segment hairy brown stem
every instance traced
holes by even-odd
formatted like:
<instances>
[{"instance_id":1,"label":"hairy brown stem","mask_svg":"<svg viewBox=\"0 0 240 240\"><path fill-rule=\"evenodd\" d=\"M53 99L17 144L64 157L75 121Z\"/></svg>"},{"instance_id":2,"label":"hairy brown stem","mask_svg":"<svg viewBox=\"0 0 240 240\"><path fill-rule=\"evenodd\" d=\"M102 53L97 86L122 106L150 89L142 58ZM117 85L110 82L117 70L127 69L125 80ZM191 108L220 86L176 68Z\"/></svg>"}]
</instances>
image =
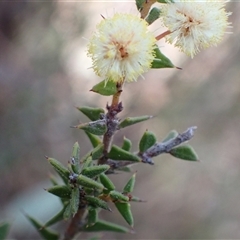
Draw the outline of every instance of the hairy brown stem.
<instances>
[{"instance_id":1,"label":"hairy brown stem","mask_svg":"<svg viewBox=\"0 0 240 240\"><path fill-rule=\"evenodd\" d=\"M107 126L107 130L103 137L103 145L104 143L103 155L98 161L98 165L105 164L107 161L108 160L107 155L111 145L111 143L113 139L114 133L116 132L118 125L119 121L117 117L117 114L122 111L123 107L122 108L122 103L120 102L120 98L122 91L123 82L118 82L116 86L117 88L117 92L113 95L112 102L110 106L107 105L107 108L108 112L106 115Z\"/></svg>"},{"instance_id":2,"label":"hairy brown stem","mask_svg":"<svg viewBox=\"0 0 240 240\"><path fill-rule=\"evenodd\" d=\"M121 82L117 83L116 88L117 86L117 91L113 96L112 100L112 104L111 104L110 108L115 109L118 107L119 102L121 93L122 93L122 88L123 84L124 83Z\"/></svg>"},{"instance_id":3,"label":"hairy brown stem","mask_svg":"<svg viewBox=\"0 0 240 240\"><path fill-rule=\"evenodd\" d=\"M78 211L74 216L71 221L64 235L64 236L63 240L72 240L74 237L79 231L84 223L85 218L87 213L87 207L86 205L84 206L80 206Z\"/></svg>"},{"instance_id":4,"label":"hairy brown stem","mask_svg":"<svg viewBox=\"0 0 240 240\"><path fill-rule=\"evenodd\" d=\"M141 13L141 18L143 19L147 16L150 9L152 5L156 2L158 1L156 0L145 0L142 6Z\"/></svg>"}]
</instances>

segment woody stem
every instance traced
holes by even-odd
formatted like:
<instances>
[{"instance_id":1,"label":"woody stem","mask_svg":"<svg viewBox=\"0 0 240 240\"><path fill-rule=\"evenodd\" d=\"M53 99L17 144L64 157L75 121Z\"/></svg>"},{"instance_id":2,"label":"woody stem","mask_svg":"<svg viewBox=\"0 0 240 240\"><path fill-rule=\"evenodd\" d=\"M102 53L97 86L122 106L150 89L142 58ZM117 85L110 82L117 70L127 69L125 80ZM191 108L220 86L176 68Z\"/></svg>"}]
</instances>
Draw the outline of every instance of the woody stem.
<instances>
[{"instance_id":1,"label":"woody stem","mask_svg":"<svg viewBox=\"0 0 240 240\"><path fill-rule=\"evenodd\" d=\"M108 159L107 155L109 150L110 149L113 138L114 135L117 130L118 124L119 123L118 121L117 114L122 111L123 107L121 101L120 103L120 98L122 91L123 82L117 82L116 86L117 90L117 92L113 95L112 102L110 106L107 105L107 109L108 111L106 115L106 118L107 130L103 137L103 143L104 147L103 152L103 156L98 160L98 164L106 164L106 163Z\"/></svg>"}]
</instances>

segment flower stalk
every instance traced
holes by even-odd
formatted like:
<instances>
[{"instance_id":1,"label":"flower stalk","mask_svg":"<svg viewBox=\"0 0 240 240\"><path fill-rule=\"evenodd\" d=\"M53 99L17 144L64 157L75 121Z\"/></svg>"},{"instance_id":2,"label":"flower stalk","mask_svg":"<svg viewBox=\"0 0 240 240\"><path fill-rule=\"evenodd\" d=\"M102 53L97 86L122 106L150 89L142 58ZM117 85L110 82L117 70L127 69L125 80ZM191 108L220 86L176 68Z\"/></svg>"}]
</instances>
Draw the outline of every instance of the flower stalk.
<instances>
[{"instance_id":1,"label":"flower stalk","mask_svg":"<svg viewBox=\"0 0 240 240\"><path fill-rule=\"evenodd\" d=\"M166 36L172 32L169 30L166 31L156 37L157 42L158 41Z\"/></svg>"}]
</instances>

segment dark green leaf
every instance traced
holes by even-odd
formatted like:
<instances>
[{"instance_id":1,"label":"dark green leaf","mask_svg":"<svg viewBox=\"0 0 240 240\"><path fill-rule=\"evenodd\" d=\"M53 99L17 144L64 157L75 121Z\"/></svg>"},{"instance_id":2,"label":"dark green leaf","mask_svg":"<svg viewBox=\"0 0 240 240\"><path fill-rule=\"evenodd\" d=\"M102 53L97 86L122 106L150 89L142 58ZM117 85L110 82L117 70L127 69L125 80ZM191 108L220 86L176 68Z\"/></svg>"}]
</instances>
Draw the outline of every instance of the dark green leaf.
<instances>
[{"instance_id":1,"label":"dark green leaf","mask_svg":"<svg viewBox=\"0 0 240 240\"><path fill-rule=\"evenodd\" d=\"M96 121L96 120L100 119L100 114L103 114L104 113L104 109L100 108L94 108L85 106L83 107L76 108L80 111L85 115L92 121Z\"/></svg>"},{"instance_id":2,"label":"dark green leaf","mask_svg":"<svg viewBox=\"0 0 240 240\"><path fill-rule=\"evenodd\" d=\"M98 159L102 156L103 152L103 148L104 148L103 144L99 144L98 146L93 149L91 153L92 157L93 160L97 160Z\"/></svg>"},{"instance_id":3,"label":"dark green leaf","mask_svg":"<svg viewBox=\"0 0 240 240\"><path fill-rule=\"evenodd\" d=\"M90 177L88 178L93 178L101 174L102 173L107 171L110 167L109 165L105 164L103 165L101 165L91 166L84 169L83 170L81 173L82 174L85 176Z\"/></svg>"},{"instance_id":4,"label":"dark green leaf","mask_svg":"<svg viewBox=\"0 0 240 240\"><path fill-rule=\"evenodd\" d=\"M141 12L143 5L145 1L146 0L136 0L136 5L139 12Z\"/></svg>"},{"instance_id":5,"label":"dark green leaf","mask_svg":"<svg viewBox=\"0 0 240 240\"><path fill-rule=\"evenodd\" d=\"M129 201L129 197L117 191L114 190L109 193L109 194L111 198L114 202L127 202Z\"/></svg>"},{"instance_id":6,"label":"dark green leaf","mask_svg":"<svg viewBox=\"0 0 240 240\"><path fill-rule=\"evenodd\" d=\"M60 162L55 159L46 157L49 162L60 176L67 185L68 182L70 173L68 169L63 166Z\"/></svg>"},{"instance_id":7,"label":"dark green leaf","mask_svg":"<svg viewBox=\"0 0 240 240\"><path fill-rule=\"evenodd\" d=\"M90 166L92 166L92 156L89 154L87 154L83 159L81 163L82 163L82 171L86 168Z\"/></svg>"},{"instance_id":8,"label":"dark green leaf","mask_svg":"<svg viewBox=\"0 0 240 240\"><path fill-rule=\"evenodd\" d=\"M169 140L174 138L178 136L178 132L175 130L173 130L169 132L167 136L166 136L162 142L167 142Z\"/></svg>"},{"instance_id":9,"label":"dark green leaf","mask_svg":"<svg viewBox=\"0 0 240 240\"><path fill-rule=\"evenodd\" d=\"M125 186L123 190L123 193L131 193L133 191L135 183L136 175L136 173L134 174L133 175L130 179Z\"/></svg>"},{"instance_id":10,"label":"dark green leaf","mask_svg":"<svg viewBox=\"0 0 240 240\"><path fill-rule=\"evenodd\" d=\"M91 143L94 148L96 147L101 143L102 143L101 139L97 136L86 131L85 132L89 139Z\"/></svg>"},{"instance_id":11,"label":"dark green leaf","mask_svg":"<svg viewBox=\"0 0 240 240\"><path fill-rule=\"evenodd\" d=\"M146 115L145 116L133 117L129 117L120 122L119 127L120 128L124 128L131 125L144 121L145 121L152 118L152 116Z\"/></svg>"},{"instance_id":12,"label":"dark green leaf","mask_svg":"<svg viewBox=\"0 0 240 240\"><path fill-rule=\"evenodd\" d=\"M124 150L119 147L115 145L113 145L110 152L108 154L108 158L115 160L126 160L136 162L140 162L141 160L138 156L134 154Z\"/></svg>"},{"instance_id":13,"label":"dark green leaf","mask_svg":"<svg viewBox=\"0 0 240 240\"><path fill-rule=\"evenodd\" d=\"M89 207L88 212L88 222L87 227L93 226L98 220L98 213L97 209L93 207Z\"/></svg>"},{"instance_id":14,"label":"dark green leaf","mask_svg":"<svg viewBox=\"0 0 240 240\"><path fill-rule=\"evenodd\" d=\"M134 223L133 216L132 217L131 207L129 203L116 202L115 205L119 212L130 226L133 227Z\"/></svg>"},{"instance_id":15,"label":"dark green leaf","mask_svg":"<svg viewBox=\"0 0 240 240\"><path fill-rule=\"evenodd\" d=\"M100 183L94 180L83 175L79 175L77 178L77 183L82 186L85 187L90 188L103 189L104 189L104 186Z\"/></svg>"},{"instance_id":16,"label":"dark green leaf","mask_svg":"<svg viewBox=\"0 0 240 240\"><path fill-rule=\"evenodd\" d=\"M85 166L86 165L85 162L91 161L89 159L90 156L91 158L91 160L95 160L99 159L102 155L103 153L103 149L104 147L102 143L100 144L98 144L95 148L90 151L82 158L81 163L85 164L84 165L84 167L81 167L84 169L86 167L91 166L91 163L89 162L89 165Z\"/></svg>"},{"instance_id":17,"label":"dark green leaf","mask_svg":"<svg viewBox=\"0 0 240 240\"><path fill-rule=\"evenodd\" d=\"M116 232L127 233L131 232L130 230L125 227L124 227L120 225L115 224L111 222L108 222L103 220L99 220L92 226L87 227L83 230L88 231L109 231Z\"/></svg>"},{"instance_id":18,"label":"dark green leaf","mask_svg":"<svg viewBox=\"0 0 240 240\"><path fill-rule=\"evenodd\" d=\"M173 156L177 158L179 158L185 160L194 161L198 161L198 157L196 153L193 148L189 145L185 145L177 147L176 147L172 149L169 153Z\"/></svg>"},{"instance_id":19,"label":"dark green leaf","mask_svg":"<svg viewBox=\"0 0 240 240\"><path fill-rule=\"evenodd\" d=\"M73 171L73 172L78 174L80 171L80 148L78 142L76 142L73 147L72 151L72 155L70 163L71 163L71 167Z\"/></svg>"},{"instance_id":20,"label":"dark green leaf","mask_svg":"<svg viewBox=\"0 0 240 240\"><path fill-rule=\"evenodd\" d=\"M61 198L65 198L70 199L71 197L71 189L65 185L57 185L52 187L48 189L45 189L50 193Z\"/></svg>"},{"instance_id":21,"label":"dark green leaf","mask_svg":"<svg viewBox=\"0 0 240 240\"><path fill-rule=\"evenodd\" d=\"M126 151L130 151L132 146L132 142L128 139L125 137L124 136L123 146L122 144L122 149Z\"/></svg>"},{"instance_id":22,"label":"dark green leaf","mask_svg":"<svg viewBox=\"0 0 240 240\"><path fill-rule=\"evenodd\" d=\"M2 222L0 225L0 239L3 240L7 239L7 236L10 228L10 224L6 222Z\"/></svg>"},{"instance_id":23,"label":"dark green leaf","mask_svg":"<svg viewBox=\"0 0 240 240\"><path fill-rule=\"evenodd\" d=\"M153 7L150 11L148 15L145 20L147 21L150 26L155 20L157 20L160 16L160 9L155 7Z\"/></svg>"},{"instance_id":24,"label":"dark green leaf","mask_svg":"<svg viewBox=\"0 0 240 240\"><path fill-rule=\"evenodd\" d=\"M46 228L44 228L44 226L39 222L33 218L27 215L25 215L36 229L43 238L43 239L50 240L57 240L59 239L59 235L51 230L50 230Z\"/></svg>"},{"instance_id":25,"label":"dark green leaf","mask_svg":"<svg viewBox=\"0 0 240 240\"><path fill-rule=\"evenodd\" d=\"M142 137L139 144L139 148L140 152L144 152L155 144L157 140L155 134L153 132L147 131L146 131Z\"/></svg>"},{"instance_id":26,"label":"dark green leaf","mask_svg":"<svg viewBox=\"0 0 240 240\"><path fill-rule=\"evenodd\" d=\"M89 196L85 196L86 201L90 204L88 205L91 205L95 207L97 207L110 211L112 211L108 206L106 202L102 200L97 197Z\"/></svg>"},{"instance_id":27,"label":"dark green leaf","mask_svg":"<svg viewBox=\"0 0 240 240\"><path fill-rule=\"evenodd\" d=\"M71 203L70 205L70 203L66 206L63 216L64 220L65 220L69 219L72 215Z\"/></svg>"},{"instance_id":28,"label":"dark green leaf","mask_svg":"<svg viewBox=\"0 0 240 240\"><path fill-rule=\"evenodd\" d=\"M54 224L64 219L63 216L64 212L66 208L67 207L63 207L61 211L59 212L54 216L50 219L44 224L44 228L45 228Z\"/></svg>"},{"instance_id":29,"label":"dark green leaf","mask_svg":"<svg viewBox=\"0 0 240 240\"><path fill-rule=\"evenodd\" d=\"M95 135L103 135L106 131L107 130L106 121L104 119L100 119L102 120L99 120L87 123L84 123L74 126L74 128L77 128L88 132Z\"/></svg>"},{"instance_id":30,"label":"dark green leaf","mask_svg":"<svg viewBox=\"0 0 240 240\"><path fill-rule=\"evenodd\" d=\"M115 94L116 92L117 94L117 90L116 83L114 81L108 80L104 80L102 81L93 87L90 91L92 91L105 96L110 96Z\"/></svg>"},{"instance_id":31,"label":"dark green leaf","mask_svg":"<svg viewBox=\"0 0 240 240\"><path fill-rule=\"evenodd\" d=\"M175 67L171 61L164 55L161 52L157 46L156 47L154 51L155 53L155 59L153 60L151 68L173 68Z\"/></svg>"},{"instance_id":32,"label":"dark green leaf","mask_svg":"<svg viewBox=\"0 0 240 240\"><path fill-rule=\"evenodd\" d=\"M71 212L73 216L77 213L79 206L79 197L80 199L79 193L79 189L80 188L76 187L72 189L71 199L70 200Z\"/></svg>"},{"instance_id":33,"label":"dark green leaf","mask_svg":"<svg viewBox=\"0 0 240 240\"><path fill-rule=\"evenodd\" d=\"M110 190L110 191L115 189L115 187L112 181L108 178L106 174L102 173L101 175L100 173L99 179L100 181L106 189Z\"/></svg>"}]
</instances>

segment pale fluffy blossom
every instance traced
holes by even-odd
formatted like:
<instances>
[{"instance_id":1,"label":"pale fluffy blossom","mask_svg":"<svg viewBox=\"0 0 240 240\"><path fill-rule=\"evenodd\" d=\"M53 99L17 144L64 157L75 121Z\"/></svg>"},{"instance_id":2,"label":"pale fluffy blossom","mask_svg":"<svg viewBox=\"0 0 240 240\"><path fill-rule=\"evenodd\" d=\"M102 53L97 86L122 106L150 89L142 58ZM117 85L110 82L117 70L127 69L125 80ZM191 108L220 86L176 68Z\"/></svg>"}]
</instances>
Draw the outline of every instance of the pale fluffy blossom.
<instances>
[{"instance_id":1,"label":"pale fluffy blossom","mask_svg":"<svg viewBox=\"0 0 240 240\"><path fill-rule=\"evenodd\" d=\"M148 71L154 58L153 51L156 40L153 34L147 30L148 25L146 21L134 15L117 13L113 17L104 19L98 24L97 29L90 40L88 46L88 55L93 59L93 69L97 75L111 81L118 82L128 81L129 82L136 80L141 75L145 72Z\"/></svg>"},{"instance_id":2,"label":"pale fluffy blossom","mask_svg":"<svg viewBox=\"0 0 240 240\"><path fill-rule=\"evenodd\" d=\"M228 19L229 13L225 11L225 1L217 0L179 0L173 3L164 4L162 8L163 23L168 29L171 33L166 36L169 43L174 43L176 47L179 47L181 51L192 57L198 53L201 48L206 48L218 44L222 39L227 27L229 27Z\"/></svg>"}]
</instances>

